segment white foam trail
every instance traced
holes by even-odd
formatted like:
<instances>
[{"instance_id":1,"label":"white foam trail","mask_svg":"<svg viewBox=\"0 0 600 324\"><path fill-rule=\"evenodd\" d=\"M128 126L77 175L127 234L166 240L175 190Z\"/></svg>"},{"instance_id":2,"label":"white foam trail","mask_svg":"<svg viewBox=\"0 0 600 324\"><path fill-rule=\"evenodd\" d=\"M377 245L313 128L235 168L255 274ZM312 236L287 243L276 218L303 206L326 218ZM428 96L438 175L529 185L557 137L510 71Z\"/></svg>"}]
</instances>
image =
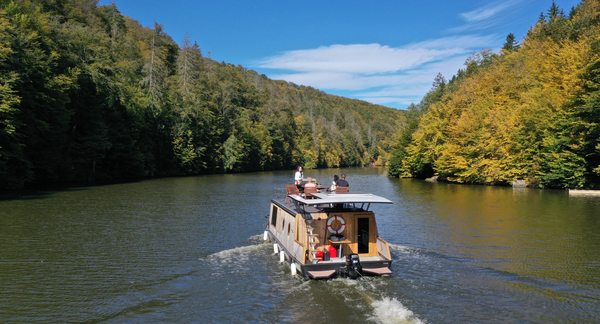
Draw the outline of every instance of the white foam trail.
<instances>
[{"instance_id":1,"label":"white foam trail","mask_svg":"<svg viewBox=\"0 0 600 324\"><path fill-rule=\"evenodd\" d=\"M271 244L262 240L262 235L258 234L260 235L255 235L250 237L247 241L251 242L252 244L247 246L237 247L230 249L218 252L211 254L206 257L207 259L222 258L230 258L236 256L246 256L250 253L263 249L266 245Z\"/></svg>"},{"instance_id":2,"label":"white foam trail","mask_svg":"<svg viewBox=\"0 0 600 324\"><path fill-rule=\"evenodd\" d=\"M382 300L373 301L371 304L374 310L374 317L371 319L379 323L402 323L419 324L423 324L424 322L414 316L414 313L408 309L399 301L395 298L391 299L385 296Z\"/></svg>"},{"instance_id":3,"label":"white foam trail","mask_svg":"<svg viewBox=\"0 0 600 324\"><path fill-rule=\"evenodd\" d=\"M257 241L262 242L263 240L263 235L265 234L256 234L258 235L254 235L249 238L249 240L253 241Z\"/></svg>"},{"instance_id":4,"label":"white foam trail","mask_svg":"<svg viewBox=\"0 0 600 324\"><path fill-rule=\"evenodd\" d=\"M413 250L415 249L407 246L398 245L389 243L390 250L396 251L404 253L410 253L411 250Z\"/></svg>"},{"instance_id":5,"label":"white foam trail","mask_svg":"<svg viewBox=\"0 0 600 324\"><path fill-rule=\"evenodd\" d=\"M347 303L360 308L362 304L367 304L371 306L373 315L368 318L372 321L378 323L399 323L424 324L425 322L416 317L414 313L403 305L402 303L395 298L380 296L377 297L373 292L380 292L388 283L380 278L376 277L365 277L358 280L354 280L345 278L339 278L327 281L328 284L332 285L335 290L339 289L344 296ZM344 289L351 289L364 299L360 300L355 297L350 297L354 294L345 294Z\"/></svg>"},{"instance_id":6,"label":"white foam trail","mask_svg":"<svg viewBox=\"0 0 600 324\"><path fill-rule=\"evenodd\" d=\"M299 279L302 280L300 284L292 287L292 291L306 291L310 289L310 282L311 281ZM296 278L302 277L300 276L296 276Z\"/></svg>"},{"instance_id":7,"label":"white foam trail","mask_svg":"<svg viewBox=\"0 0 600 324\"><path fill-rule=\"evenodd\" d=\"M252 252L260 250L264 248L264 246L258 245L251 245L249 246L238 247L231 249L222 251L214 253L208 256L208 258L229 258L235 256L245 255Z\"/></svg>"}]
</instances>

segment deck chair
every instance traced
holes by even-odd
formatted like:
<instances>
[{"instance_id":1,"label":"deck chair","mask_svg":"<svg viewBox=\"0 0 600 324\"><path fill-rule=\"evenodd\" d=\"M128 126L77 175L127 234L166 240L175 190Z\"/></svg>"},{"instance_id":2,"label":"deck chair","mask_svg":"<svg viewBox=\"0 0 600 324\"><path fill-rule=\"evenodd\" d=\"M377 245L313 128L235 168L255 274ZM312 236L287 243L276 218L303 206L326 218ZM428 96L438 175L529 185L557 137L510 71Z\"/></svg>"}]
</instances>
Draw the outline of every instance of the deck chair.
<instances>
[{"instance_id":1,"label":"deck chair","mask_svg":"<svg viewBox=\"0 0 600 324\"><path fill-rule=\"evenodd\" d=\"M305 187L304 189L305 199L314 199L314 197L310 194L314 193L316 193L318 192L316 188L317 187Z\"/></svg>"},{"instance_id":2,"label":"deck chair","mask_svg":"<svg viewBox=\"0 0 600 324\"><path fill-rule=\"evenodd\" d=\"M336 193L345 192L343 193L349 192L349 187L336 187Z\"/></svg>"},{"instance_id":3,"label":"deck chair","mask_svg":"<svg viewBox=\"0 0 600 324\"><path fill-rule=\"evenodd\" d=\"M336 187L336 193L348 193L349 191L349 187L338 187L340 186ZM335 207L339 208L343 208L351 205L345 204L335 204Z\"/></svg>"},{"instance_id":4,"label":"deck chair","mask_svg":"<svg viewBox=\"0 0 600 324\"><path fill-rule=\"evenodd\" d=\"M301 195L296 185L286 185L285 184L287 193L286 196L286 204L287 202L290 206L291 204L291 200L290 195L296 195L301 196ZM289 204L288 202L289 200Z\"/></svg>"}]
</instances>

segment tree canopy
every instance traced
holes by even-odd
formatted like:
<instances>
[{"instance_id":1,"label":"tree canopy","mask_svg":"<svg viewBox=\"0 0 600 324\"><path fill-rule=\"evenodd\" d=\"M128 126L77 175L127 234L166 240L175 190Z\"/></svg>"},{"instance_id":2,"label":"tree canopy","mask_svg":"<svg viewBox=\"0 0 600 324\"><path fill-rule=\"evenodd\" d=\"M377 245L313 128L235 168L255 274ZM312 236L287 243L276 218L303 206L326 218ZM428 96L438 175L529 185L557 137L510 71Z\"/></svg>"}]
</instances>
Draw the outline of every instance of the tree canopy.
<instances>
[{"instance_id":1,"label":"tree canopy","mask_svg":"<svg viewBox=\"0 0 600 324\"><path fill-rule=\"evenodd\" d=\"M586 0L571 10L569 17L553 2L546 16L542 14L520 45L509 35L501 53L495 55L488 50L475 54L465 62L466 68L461 70L446 84L437 83L418 105L412 106L407 115L408 122L399 126L393 145L389 170L390 175L405 177L429 177L435 175L444 180L462 183L493 184L508 184L516 180L526 180L529 186L547 188L600 188L600 1Z\"/></svg>"},{"instance_id":2,"label":"tree canopy","mask_svg":"<svg viewBox=\"0 0 600 324\"><path fill-rule=\"evenodd\" d=\"M94 0L13 0L0 3L0 189L20 188L33 184L86 180L288 169L301 165L307 168L353 166L386 162L396 123L405 117L398 110L327 94L316 89L282 81L275 81L241 66L213 60L203 55L200 47L186 36L178 45L157 22L152 28L143 27L135 20L122 15L115 4L100 7Z\"/></svg>"}]
</instances>

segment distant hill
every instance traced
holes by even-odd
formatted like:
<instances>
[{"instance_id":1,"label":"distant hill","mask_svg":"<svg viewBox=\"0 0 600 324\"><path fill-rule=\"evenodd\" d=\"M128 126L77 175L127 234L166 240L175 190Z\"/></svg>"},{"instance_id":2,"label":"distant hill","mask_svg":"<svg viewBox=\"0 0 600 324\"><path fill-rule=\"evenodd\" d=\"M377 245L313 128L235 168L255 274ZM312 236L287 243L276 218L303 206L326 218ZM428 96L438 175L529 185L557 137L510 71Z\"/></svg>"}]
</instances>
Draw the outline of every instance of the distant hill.
<instances>
[{"instance_id":1,"label":"distant hill","mask_svg":"<svg viewBox=\"0 0 600 324\"><path fill-rule=\"evenodd\" d=\"M21 188L28 185L94 179L119 179L137 177L289 169L302 164L305 168L355 166L372 163L385 164L397 121L403 120L403 112L394 109L328 94L313 88L269 79L243 67L213 60L203 55L198 45L187 38L179 45L157 24L152 28L143 27L135 20L122 15L114 4L97 7L94 1L40 1L18 0L0 3L0 188Z\"/></svg>"}]
</instances>

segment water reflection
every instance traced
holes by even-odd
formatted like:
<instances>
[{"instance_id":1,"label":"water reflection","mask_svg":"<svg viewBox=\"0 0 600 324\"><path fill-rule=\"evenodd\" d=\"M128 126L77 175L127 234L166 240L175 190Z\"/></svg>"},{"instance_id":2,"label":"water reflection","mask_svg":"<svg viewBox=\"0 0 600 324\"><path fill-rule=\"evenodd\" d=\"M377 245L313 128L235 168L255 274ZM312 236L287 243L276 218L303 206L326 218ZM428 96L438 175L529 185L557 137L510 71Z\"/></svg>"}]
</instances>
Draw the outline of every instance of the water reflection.
<instances>
[{"instance_id":1,"label":"water reflection","mask_svg":"<svg viewBox=\"0 0 600 324\"><path fill-rule=\"evenodd\" d=\"M445 184L437 184L401 179L396 182L396 190L403 206L410 206L410 210L403 212L401 216L409 221L408 227L413 227L408 242L416 242L415 246L475 264L482 267L505 272L508 276L519 280L509 280L509 285L522 292L537 291L553 299L562 299L569 303L583 306L600 297L597 290L600 271L598 264L600 257L600 234L594 230L598 228L600 197L570 197L566 191L559 191L477 186L465 186ZM400 221L396 226L402 226Z\"/></svg>"}]
</instances>

